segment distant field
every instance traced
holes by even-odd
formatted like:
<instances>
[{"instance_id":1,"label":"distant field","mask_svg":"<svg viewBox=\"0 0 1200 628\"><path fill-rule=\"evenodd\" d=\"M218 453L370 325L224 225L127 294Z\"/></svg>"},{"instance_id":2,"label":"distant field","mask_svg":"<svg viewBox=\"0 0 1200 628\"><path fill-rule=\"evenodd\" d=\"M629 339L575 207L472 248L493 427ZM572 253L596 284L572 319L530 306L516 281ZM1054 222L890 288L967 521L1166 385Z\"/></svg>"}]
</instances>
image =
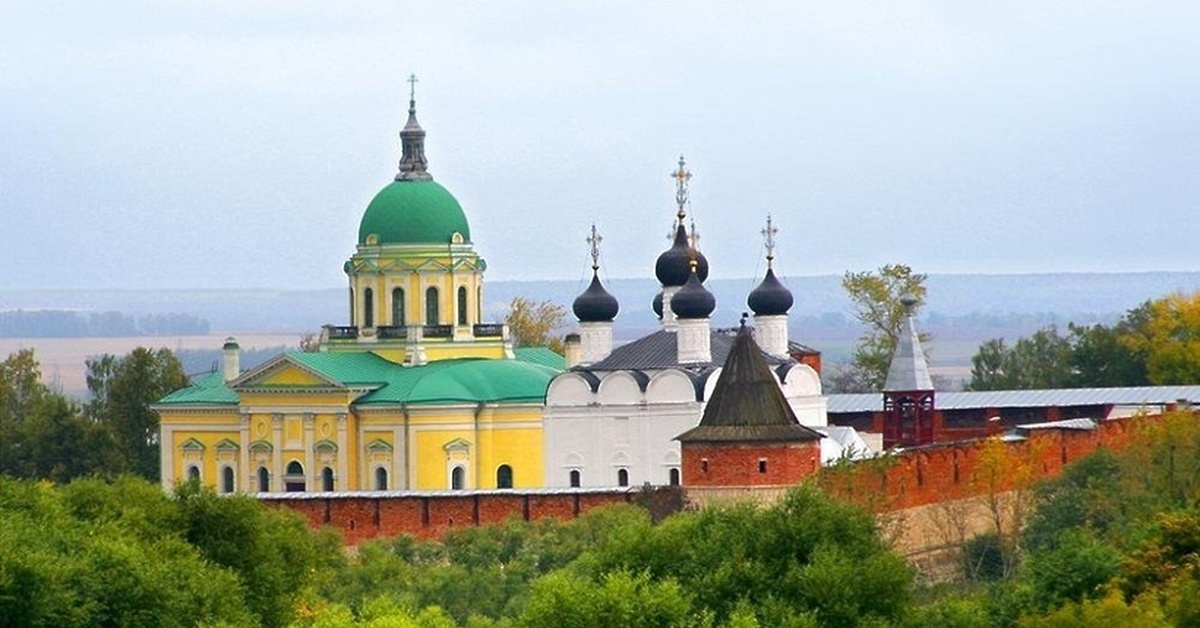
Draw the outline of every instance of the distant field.
<instances>
[{"instance_id":1,"label":"distant field","mask_svg":"<svg viewBox=\"0 0 1200 628\"><path fill-rule=\"evenodd\" d=\"M138 347L179 349L219 349L228 335L222 332L201 336L104 338L0 338L0 357L9 355L21 349L33 348L42 368L43 381L73 398L84 398L87 392L84 363L87 358L107 353L117 355L123 355ZM299 344L300 334L237 334L239 345L247 349L283 346L294 347Z\"/></svg>"}]
</instances>

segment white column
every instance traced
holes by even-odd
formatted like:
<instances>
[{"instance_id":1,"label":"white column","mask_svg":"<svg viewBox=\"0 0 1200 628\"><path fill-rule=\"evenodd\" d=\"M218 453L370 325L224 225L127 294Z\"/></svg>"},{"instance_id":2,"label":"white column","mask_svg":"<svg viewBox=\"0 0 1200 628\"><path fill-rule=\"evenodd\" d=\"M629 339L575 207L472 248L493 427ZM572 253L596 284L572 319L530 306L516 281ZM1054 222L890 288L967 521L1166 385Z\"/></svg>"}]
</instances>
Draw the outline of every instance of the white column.
<instances>
[{"instance_id":1,"label":"white column","mask_svg":"<svg viewBox=\"0 0 1200 628\"><path fill-rule=\"evenodd\" d=\"M349 490L348 475L348 461L349 454L347 442L347 413L339 413L337 416L337 444L338 448L337 457L337 475L334 486L335 490L344 491Z\"/></svg>"},{"instance_id":2,"label":"white column","mask_svg":"<svg viewBox=\"0 0 1200 628\"><path fill-rule=\"evenodd\" d=\"M251 470L249 445L250 447L250 426L251 414L243 411L240 415L239 442L239 465L236 476L237 487L244 492L250 492L251 489L250 484L251 478L254 474Z\"/></svg>"},{"instance_id":3,"label":"white column","mask_svg":"<svg viewBox=\"0 0 1200 628\"><path fill-rule=\"evenodd\" d=\"M788 357L788 315L766 315L760 316L756 315L754 319L755 323L754 338L760 349L773 356L783 358Z\"/></svg>"},{"instance_id":4,"label":"white column","mask_svg":"<svg viewBox=\"0 0 1200 628\"><path fill-rule=\"evenodd\" d=\"M283 415L279 413L272 413L272 435L273 439L272 446L272 469L271 488L272 492L283 492L284 488L283 483L282 453L283 441L282 435Z\"/></svg>"},{"instance_id":5,"label":"white column","mask_svg":"<svg viewBox=\"0 0 1200 628\"><path fill-rule=\"evenodd\" d=\"M665 287L663 290L662 314L661 325L664 330L674 332L677 327L677 320L670 306L670 302L673 297L680 289L680 287Z\"/></svg>"},{"instance_id":6,"label":"white column","mask_svg":"<svg viewBox=\"0 0 1200 628\"><path fill-rule=\"evenodd\" d=\"M708 318L700 319L679 319L677 334L677 360L679 364L698 363L712 362L710 330Z\"/></svg>"},{"instance_id":7,"label":"white column","mask_svg":"<svg viewBox=\"0 0 1200 628\"><path fill-rule=\"evenodd\" d=\"M306 491L312 491L315 487L320 488L320 475L315 468L314 446L314 428L315 414L310 412L303 415L304 434L305 466L306 480L305 485Z\"/></svg>"},{"instance_id":8,"label":"white column","mask_svg":"<svg viewBox=\"0 0 1200 628\"><path fill-rule=\"evenodd\" d=\"M585 365L594 363L604 359L611 353L613 341L613 322L581 322L580 327L580 363Z\"/></svg>"}]
</instances>

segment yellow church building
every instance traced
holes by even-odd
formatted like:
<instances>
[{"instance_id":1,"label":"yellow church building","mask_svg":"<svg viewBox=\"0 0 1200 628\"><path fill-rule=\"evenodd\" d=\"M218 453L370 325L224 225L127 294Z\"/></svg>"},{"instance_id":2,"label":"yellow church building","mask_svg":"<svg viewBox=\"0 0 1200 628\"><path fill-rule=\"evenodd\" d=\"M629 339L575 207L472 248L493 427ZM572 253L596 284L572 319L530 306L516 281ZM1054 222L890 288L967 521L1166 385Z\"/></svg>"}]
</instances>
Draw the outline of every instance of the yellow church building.
<instances>
[{"instance_id":1,"label":"yellow church building","mask_svg":"<svg viewBox=\"0 0 1200 628\"><path fill-rule=\"evenodd\" d=\"M542 406L548 384L565 366L562 358L545 348L514 349L503 324L482 322L484 260L475 251L466 217L456 198L429 175L424 148L425 133L416 120L415 101L410 99L408 121L401 133L402 153L398 175L373 198L362 217L356 251L343 267L349 279L349 326L324 326L317 352L286 352L247 372L240 371L237 344L232 338L224 346L224 368L159 401L155 407L161 418L161 475L166 488L191 477L222 492L437 490L543 487Z\"/></svg>"}]
</instances>

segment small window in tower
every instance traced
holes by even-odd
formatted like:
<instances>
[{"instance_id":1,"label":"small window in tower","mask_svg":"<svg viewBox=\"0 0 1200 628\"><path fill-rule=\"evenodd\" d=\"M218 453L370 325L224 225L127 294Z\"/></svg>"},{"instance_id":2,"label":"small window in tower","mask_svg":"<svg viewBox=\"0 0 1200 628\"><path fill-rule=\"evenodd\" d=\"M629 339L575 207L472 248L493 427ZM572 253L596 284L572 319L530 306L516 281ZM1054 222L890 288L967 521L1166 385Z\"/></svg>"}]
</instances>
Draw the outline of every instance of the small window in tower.
<instances>
[{"instance_id":1,"label":"small window in tower","mask_svg":"<svg viewBox=\"0 0 1200 628\"><path fill-rule=\"evenodd\" d=\"M758 461L758 471L761 475L767 473L767 459L761 457Z\"/></svg>"},{"instance_id":2,"label":"small window in tower","mask_svg":"<svg viewBox=\"0 0 1200 628\"><path fill-rule=\"evenodd\" d=\"M364 291L363 316L364 314L364 327L374 327L374 299L373 290L367 287Z\"/></svg>"},{"instance_id":3,"label":"small window in tower","mask_svg":"<svg viewBox=\"0 0 1200 628\"><path fill-rule=\"evenodd\" d=\"M669 471L669 486L678 486L680 483L680 470L677 468L671 468Z\"/></svg>"},{"instance_id":4,"label":"small window in tower","mask_svg":"<svg viewBox=\"0 0 1200 628\"><path fill-rule=\"evenodd\" d=\"M458 325L463 326L467 325L468 319L468 314L467 291L466 287L460 286L457 292L457 321Z\"/></svg>"},{"instance_id":5,"label":"small window in tower","mask_svg":"<svg viewBox=\"0 0 1200 628\"><path fill-rule=\"evenodd\" d=\"M707 473L709 470L709 462L707 458L701 459L700 464L702 473Z\"/></svg>"},{"instance_id":6,"label":"small window in tower","mask_svg":"<svg viewBox=\"0 0 1200 628\"><path fill-rule=\"evenodd\" d=\"M576 488L581 487L581 472L578 470L571 470L569 474L569 478L570 486Z\"/></svg>"},{"instance_id":7,"label":"small window in tower","mask_svg":"<svg viewBox=\"0 0 1200 628\"><path fill-rule=\"evenodd\" d=\"M426 325L435 325L439 324L439 305L438 300L439 296L437 288L430 286L426 291L425 297L426 303Z\"/></svg>"},{"instance_id":8,"label":"small window in tower","mask_svg":"<svg viewBox=\"0 0 1200 628\"><path fill-rule=\"evenodd\" d=\"M629 485L629 475L627 469L622 468L618 470L618 485L624 487Z\"/></svg>"},{"instance_id":9,"label":"small window in tower","mask_svg":"<svg viewBox=\"0 0 1200 628\"><path fill-rule=\"evenodd\" d=\"M405 293L403 288L396 287L392 291L392 325L397 326L403 326L406 324L405 319Z\"/></svg>"}]
</instances>

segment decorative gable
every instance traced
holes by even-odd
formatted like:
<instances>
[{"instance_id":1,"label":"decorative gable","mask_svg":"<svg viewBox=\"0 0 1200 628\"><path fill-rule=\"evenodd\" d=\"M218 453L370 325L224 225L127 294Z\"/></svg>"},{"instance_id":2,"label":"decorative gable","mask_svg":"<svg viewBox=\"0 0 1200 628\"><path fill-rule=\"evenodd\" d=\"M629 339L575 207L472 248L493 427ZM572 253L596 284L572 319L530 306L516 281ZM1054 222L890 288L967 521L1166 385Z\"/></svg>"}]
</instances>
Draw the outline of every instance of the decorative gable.
<instances>
[{"instance_id":1,"label":"decorative gable","mask_svg":"<svg viewBox=\"0 0 1200 628\"><path fill-rule=\"evenodd\" d=\"M263 387L328 387L345 388L342 383L321 373L306 367L284 354L276 357L255 369L243 375L230 384L234 389Z\"/></svg>"}]
</instances>

